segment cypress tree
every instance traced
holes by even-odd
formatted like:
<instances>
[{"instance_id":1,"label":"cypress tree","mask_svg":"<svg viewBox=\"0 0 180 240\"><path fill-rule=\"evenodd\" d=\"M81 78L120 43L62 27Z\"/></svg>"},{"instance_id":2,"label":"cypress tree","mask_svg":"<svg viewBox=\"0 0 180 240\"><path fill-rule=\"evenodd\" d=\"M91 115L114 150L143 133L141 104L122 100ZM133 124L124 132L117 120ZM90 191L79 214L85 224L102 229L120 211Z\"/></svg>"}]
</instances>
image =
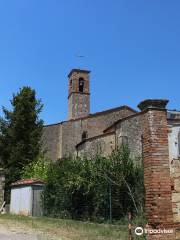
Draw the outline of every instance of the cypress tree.
<instances>
[{"instance_id":1,"label":"cypress tree","mask_svg":"<svg viewBox=\"0 0 180 240\"><path fill-rule=\"evenodd\" d=\"M28 87L22 87L17 94L13 94L13 97L11 101L12 110L10 111L3 107L3 112L4 116L0 118L0 150L1 166L5 169L6 181L6 189L8 189L9 185L16 180L20 179L22 169L36 158L40 152L41 148L41 140L43 125L43 120L39 119L39 115L42 110L43 106L40 100L36 99L36 91Z\"/></svg>"}]
</instances>

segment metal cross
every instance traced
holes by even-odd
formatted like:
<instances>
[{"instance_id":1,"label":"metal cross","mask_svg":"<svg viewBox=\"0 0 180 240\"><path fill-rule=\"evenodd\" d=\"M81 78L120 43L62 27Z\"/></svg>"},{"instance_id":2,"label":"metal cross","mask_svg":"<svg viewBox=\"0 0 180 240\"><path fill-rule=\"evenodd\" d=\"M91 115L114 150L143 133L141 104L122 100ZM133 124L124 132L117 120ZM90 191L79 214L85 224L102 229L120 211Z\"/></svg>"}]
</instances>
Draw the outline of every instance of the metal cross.
<instances>
[{"instance_id":1,"label":"metal cross","mask_svg":"<svg viewBox=\"0 0 180 240\"><path fill-rule=\"evenodd\" d=\"M76 54L75 57L80 60L81 59L85 57L86 56ZM78 67L79 69L81 68L79 67ZM80 63L80 62L79 61L79 63Z\"/></svg>"}]
</instances>

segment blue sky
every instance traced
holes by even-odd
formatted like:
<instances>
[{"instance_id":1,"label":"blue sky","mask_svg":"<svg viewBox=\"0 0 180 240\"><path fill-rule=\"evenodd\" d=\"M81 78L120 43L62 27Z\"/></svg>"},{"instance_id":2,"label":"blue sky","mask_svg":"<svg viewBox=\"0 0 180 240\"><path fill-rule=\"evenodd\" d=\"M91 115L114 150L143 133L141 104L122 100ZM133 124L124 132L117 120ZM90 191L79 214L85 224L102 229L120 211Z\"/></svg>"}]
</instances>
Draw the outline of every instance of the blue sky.
<instances>
[{"instance_id":1,"label":"blue sky","mask_svg":"<svg viewBox=\"0 0 180 240\"><path fill-rule=\"evenodd\" d=\"M13 93L17 92L20 87L28 85L36 89L38 98L41 98L44 105L44 109L41 115L47 125L67 119L67 90L68 84L67 75L71 69L79 67L91 70L91 113L126 104L135 108L140 101L149 98L166 98L170 100L168 108L173 109L180 109L180 0L153 0L149 1L145 0L40 0L0 0L0 105L10 108L9 102ZM81 60L75 58L76 53L86 57Z\"/></svg>"}]
</instances>

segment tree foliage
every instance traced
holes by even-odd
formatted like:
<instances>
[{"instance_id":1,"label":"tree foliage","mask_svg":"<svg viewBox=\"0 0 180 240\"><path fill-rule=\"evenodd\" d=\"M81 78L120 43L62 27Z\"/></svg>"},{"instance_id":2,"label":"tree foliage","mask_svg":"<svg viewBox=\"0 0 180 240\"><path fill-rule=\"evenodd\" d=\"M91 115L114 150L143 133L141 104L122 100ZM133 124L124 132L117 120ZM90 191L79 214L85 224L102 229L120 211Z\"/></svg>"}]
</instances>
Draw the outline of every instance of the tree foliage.
<instances>
[{"instance_id":1,"label":"tree foliage","mask_svg":"<svg viewBox=\"0 0 180 240\"><path fill-rule=\"evenodd\" d=\"M24 87L15 95L14 93L12 100L11 99L12 110L7 110L4 106L3 109L4 116L0 120L0 152L1 164L4 168L6 172L6 187L8 187L10 183L19 179L20 179L22 169L31 162L37 157L40 151L41 145L41 138L43 123L39 118L39 113L41 112L43 105L42 107L41 101L36 99L36 92L29 87Z\"/></svg>"},{"instance_id":2,"label":"tree foliage","mask_svg":"<svg viewBox=\"0 0 180 240\"><path fill-rule=\"evenodd\" d=\"M45 182L47 181L48 171L50 163L50 159L49 159L42 153L40 153L36 159L24 167L23 166L22 174L21 178L23 179L30 178L34 178L39 179Z\"/></svg>"},{"instance_id":3,"label":"tree foliage","mask_svg":"<svg viewBox=\"0 0 180 240\"><path fill-rule=\"evenodd\" d=\"M141 164L135 164L130 157L129 149L125 146L121 146L112 152L112 154L108 157L103 157L99 155L90 157L83 156L81 157L68 157L51 164L47 174L47 183L46 183L43 197L45 214L48 215L58 217L70 217L74 219L98 220L103 219L109 219L110 201L110 186L111 188L112 213L113 219L119 219L124 216L130 211L135 214L139 213L143 208L144 197L143 180L143 172Z\"/></svg>"}]
</instances>

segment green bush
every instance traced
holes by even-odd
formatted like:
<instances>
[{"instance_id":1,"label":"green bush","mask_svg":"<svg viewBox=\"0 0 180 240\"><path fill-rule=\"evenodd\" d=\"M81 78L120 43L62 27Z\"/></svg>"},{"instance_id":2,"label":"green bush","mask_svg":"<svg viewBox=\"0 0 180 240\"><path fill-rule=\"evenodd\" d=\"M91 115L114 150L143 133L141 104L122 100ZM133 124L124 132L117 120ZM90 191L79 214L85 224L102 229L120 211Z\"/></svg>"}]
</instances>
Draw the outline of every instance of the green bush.
<instances>
[{"instance_id":1,"label":"green bush","mask_svg":"<svg viewBox=\"0 0 180 240\"><path fill-rule=\"evenodd\" d=\"M130 153L127 146L122 146L112 152L112 154L108 157L103 157L99 155L90 157L85 156L75 157L70 156L50 164L47 173L46 183L43 196L44 214L48 216L66 218L89 220L103 221L110 218L110 209L112 209L112 219L119 219L127 215L129 211L136 215L140 214L143 210L144 197L143 180L143 172L141 164L137 165L130 157Z\"/></svg>"},{"instance_id":2,"label":"green bush","mask_svg":"<svg viewBox=\"0 0 180 240\"><path fill-rule=\"evenodd\" d=\"M24 167L22 171L22 179L31 178L35 178L40 179L46 182L47 180L48 175L48 171L50 164L50 160L41 153L36 159L29 164Z\"/></svg>"}]
</instances>

